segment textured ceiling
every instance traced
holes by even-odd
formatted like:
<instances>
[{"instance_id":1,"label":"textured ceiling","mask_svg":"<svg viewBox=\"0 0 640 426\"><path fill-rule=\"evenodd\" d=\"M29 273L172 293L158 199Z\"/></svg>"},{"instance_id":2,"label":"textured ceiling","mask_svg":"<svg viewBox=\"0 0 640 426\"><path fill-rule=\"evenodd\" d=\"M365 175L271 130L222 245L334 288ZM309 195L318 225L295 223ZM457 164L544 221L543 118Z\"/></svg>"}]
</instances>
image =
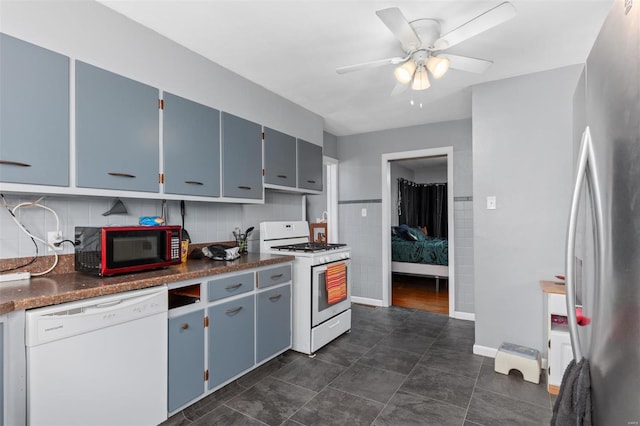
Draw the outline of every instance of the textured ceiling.
<instances>
[{"instance_id":1,"label":"textured ceiling","mask_svg":"<svg viewBox=\"0 0 640 426\"><path fill-rule=\"evenodd\" d=\"M338 136L471 117L471 86L480 83L584 62L613 0L517 0L511 1L517 11L515 18L449 49L447 53L469 56L495 61L490 69L481 76L451 69L441 80L434 80L430 89L420 92L409 91L392 97L390 93L395 84L392 65L338 76L334 68L403 54L400 44L375 14L376 10L398 6L409 21L424 18L434 18L440 21L443 34L502 2L499 1L335 1L303 0L291 1L147 0L100 0L107 6L275 93L325 118L325 130ZM412 94L422 108L409 105Z\"/></svg>"}]
</instances>

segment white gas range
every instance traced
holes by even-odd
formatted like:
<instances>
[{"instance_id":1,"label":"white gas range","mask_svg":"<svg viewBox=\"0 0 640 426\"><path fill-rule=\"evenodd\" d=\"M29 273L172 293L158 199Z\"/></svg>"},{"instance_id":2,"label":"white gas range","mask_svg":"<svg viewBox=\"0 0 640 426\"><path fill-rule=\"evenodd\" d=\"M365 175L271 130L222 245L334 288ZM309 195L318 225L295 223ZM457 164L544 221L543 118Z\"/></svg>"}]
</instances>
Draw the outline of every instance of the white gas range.
<instances>
[{"instance_id":1,"label":"white gas range","mask_svg":"<svg viewBox=\"0 0 640 426\"><path fill-rule=\"evenodd\" d=\"M293 287L292 350L312 355L323 346L351 329L351 298L350 265L351 248L343 244L327 244L309 242L309 224L305 221L273 221L260 223L260 249L262 253L294 255L295 259L293 266ZM330 300L327 282L327 268L334 269L344 264L344 284L345 290L339 300Z\"/></svg>"}]
</instances>

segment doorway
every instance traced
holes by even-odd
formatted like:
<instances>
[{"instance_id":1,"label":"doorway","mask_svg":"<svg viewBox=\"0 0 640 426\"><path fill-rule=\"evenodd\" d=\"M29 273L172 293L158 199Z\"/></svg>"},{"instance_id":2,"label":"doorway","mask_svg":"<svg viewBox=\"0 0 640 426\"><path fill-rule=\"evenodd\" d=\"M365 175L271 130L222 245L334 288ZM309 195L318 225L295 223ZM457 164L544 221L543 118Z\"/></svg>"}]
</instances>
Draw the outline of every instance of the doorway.
<instances>
[{"instance_id":1,"label":"doorway","mask_svg":"<svg viewBox=\"0 0 640 426\"><path fill-rule=\"evenodd\" d=\"M453 147L437 148L382 154L382 282L383 306L391 306L393 302L393 289L394 275L407 293L405 299L420 298L420 292L431 288L430 306L417 304L416 308L430 310L447 314L453 318L455 314L455 261L453 204L454 184L453 157ZM398 275L392 274L391 259L391 227L394 222L391 211L395 201L392 196L393 189L397 182L392 182L391 166L396 162L410 160L415 163L420 163L421 159L434 159L439 158L443 165L446 164L447 199L448 266L449 276L445 283L440 277L437 290L435 279L414 274L406 275Z\"/></svg>"}]
</instances>

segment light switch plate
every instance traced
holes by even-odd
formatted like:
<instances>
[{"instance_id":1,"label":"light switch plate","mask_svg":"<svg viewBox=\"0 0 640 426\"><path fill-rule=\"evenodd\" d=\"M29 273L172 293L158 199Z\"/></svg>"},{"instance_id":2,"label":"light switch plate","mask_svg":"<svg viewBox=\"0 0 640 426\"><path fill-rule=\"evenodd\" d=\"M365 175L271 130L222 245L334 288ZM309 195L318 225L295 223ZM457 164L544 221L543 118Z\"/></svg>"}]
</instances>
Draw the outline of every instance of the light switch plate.
<instances>
[{"instance_id":1,"label":"light switch plate","mask_svg":"<svg viewBox=\"0 0 640 426\"><path fill-rule=\"evenodd\" d=\"M361 215L362 217L366 217L367 215L367 210L366 208L362 208L361 211Z\"/></svg>"},{"instance_id":2,"label":"light switch plate","mask_svg":"<svg viewBox=\"0 0 640 426\"><path fill-rule=\"evenodd\" d=\"M496 209L496 197L494 196L488 196L487 199L487 209L490 210Z\"/></svg>"}]
</instances>

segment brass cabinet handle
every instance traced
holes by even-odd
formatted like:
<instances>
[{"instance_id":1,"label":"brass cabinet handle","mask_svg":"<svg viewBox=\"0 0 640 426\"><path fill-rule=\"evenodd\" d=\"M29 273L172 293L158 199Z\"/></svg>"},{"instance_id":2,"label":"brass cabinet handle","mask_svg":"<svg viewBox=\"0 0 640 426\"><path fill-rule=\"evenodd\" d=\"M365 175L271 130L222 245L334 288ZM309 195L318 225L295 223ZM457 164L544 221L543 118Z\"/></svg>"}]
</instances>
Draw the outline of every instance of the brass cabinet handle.
<instances>
[{"instance_id":1,"label":"brass cabinet handle","mask_svg":"<svg viewBox=\"0 0 640 426\"><path fill-rule=\"evenodd\" d=\"M242 309L242 306L239 306L239 307L231 309L226 310L225 313L231 315L229 314L234 314L238 312Z\"/></svg>"},{"instance_id":2,"label":"brass cabinet handle","mask_svg":"<svg viewBox=\"0 0 640 426\"><path fill-rule=\"evenodd\" d=\"M112 172L108 172L108 175L116 177L137 178L135 177L137 176L130 174L126 173Z\"/></svg>"},{"instance_id":3,"label":"brass cabinet handle","mask_svg":"<svg viewBox=\"0 0 640 426\"><path fill-rule=\"evenodd\" d=\"M189 324L187 323L183 323L185 324L182 324L181 328L184 330L187 330L189 328Z\"/></svg>"},{"instance_id":4,"label":"brass cabinet handle","mask_svg":"<svg viewBox=\"0 0 640 426\"><path fill-rule=\"evenodd\" d=\"M285 175L277 175L278 178L286 179L288 177Z\"/></svg>"},{"instance_id":5,"label":"brass cabinet handle","mask_svg":"<svg viewBox=\"0 0 640 426\"><path fill-rule=\"evenodd\" d=\"M242 283L239 283L234 285L230 285L224 288L227 290L233 290L237 289L242 286Z\"/></svg>"},{"instance_id":6,"label":"brass cabinet handle","mask_svg":"<svg viewBox=\"0 0 640 426\"><path fill-rule=\"evenodd\" d=\"M199 181L193 181L189 180L184 182L187 184L193 185L197 185L201 186L205 184Z\"/></svg>"},{"instance_id":7,"label":"brass cabinet handle","mask_svg":"<svg viewBox=\"0 0 640 426\"><path fill-rule=\"evenodd\" d=\"M282 296L282 294L277 294L279 295L276 295L269 297L269 300L273 302L275 302L279 300Z\"/></svg>"},{"instance_id":8,"label":"brass cabinet handle","mask_svg":"<svg viewBox=\"0 0 640 426\"><path fill-rule=\"evenodd\" d=\"M5 160L0 160L0 164L17 166L22 167L31 167L31 164L21 162Z\"/></svg>"},{"instance_id":9,"label":"brass cabinet handle","mask_svg":"<svg viewBox=\"0 0 640 426\"><path fill-rule=\"evenodd\" d=\"M238 186L239 190L240 189L250 190L252 188L248 186Z\"/></svg>"},{"instance_id":10,"label":"brass cabinet handle","mask_svg":"<svg viewBox=\"0 0 640 426\"><path fill-rule=\"evenodd\" d=\"M273 275L270 277L272 280L276 280L282 277L284 275L281 273L279 274Z\"/></svg>"}]
</instances>

